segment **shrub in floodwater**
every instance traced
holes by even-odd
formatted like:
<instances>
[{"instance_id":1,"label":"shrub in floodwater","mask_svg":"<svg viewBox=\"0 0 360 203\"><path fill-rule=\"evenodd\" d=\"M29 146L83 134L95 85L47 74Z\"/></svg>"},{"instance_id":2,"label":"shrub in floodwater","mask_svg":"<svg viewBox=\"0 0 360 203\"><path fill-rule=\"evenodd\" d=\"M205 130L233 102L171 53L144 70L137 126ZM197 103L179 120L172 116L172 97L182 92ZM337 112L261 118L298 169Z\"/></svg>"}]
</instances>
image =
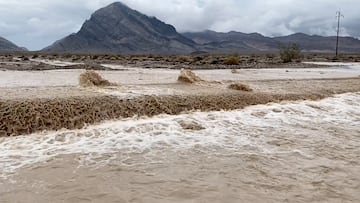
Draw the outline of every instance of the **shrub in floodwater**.
<instances>
[{"instance_id":1,"label":"shrub in floodwater","mask_svg":"<svg viewBox=\"0 0 360 203\"><path fill-rule=\"evenodd\" d=\"M190 70L188 70L182 69L178 78L178 81L188 83L193 83L203 81L200 77L198 77L195 73Z\"/></svg>"},{"instance_id":2,"label":"shrub in floodwater","mask_svg":"<svg viewBox=\"0 0 360 203\"><path fill-rule=\"evenodd\" d=\"M79 80L80 86L86 87L93 86L112 86L116 85L103 78L96 72L94 71L87 71L83 73L80 76Z\"/></svg>"}]
</instances>

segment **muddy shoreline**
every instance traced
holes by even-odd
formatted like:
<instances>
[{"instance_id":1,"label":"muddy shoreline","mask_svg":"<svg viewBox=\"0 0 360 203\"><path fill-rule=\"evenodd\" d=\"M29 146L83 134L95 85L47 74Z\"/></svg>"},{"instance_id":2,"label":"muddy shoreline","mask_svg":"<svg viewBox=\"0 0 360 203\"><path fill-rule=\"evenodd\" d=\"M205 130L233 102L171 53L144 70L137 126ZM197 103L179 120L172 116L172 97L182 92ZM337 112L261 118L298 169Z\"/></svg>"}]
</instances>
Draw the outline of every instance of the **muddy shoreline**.
<instances>
[{"instance_id":1,"label":"muddy shoreline","mask_svg":"<svg viewBox=\"0 0 360 203\"><path fill-rule=\"evenodd\" d=\"M27 56L23 55L18 56L14 55L10 55L6 56L0 56L0 70L5 71L39 71L65 69L71 70L75 69L98 70L111 70L120 71L122 70L109 68L99 64L120 65L130 68L159 69L166 69L179 70L184 68L194 70L234 69L270 69L279 68L283 69L310 68L320 68L329 67L325 65L307 64L300 61L294 61L290 63L283 63L279 57L280 56L272 55L236 56L237 60L234 64L229 64L225 61L232 55L209 55L187 56L157 56L153 55L135 56L127 56L115 55L111 56L107 55L66 55L62 56L56 55L43 55L45 56L31 55ZM66 63L66 65L53 62L59 60Z\"/></svg>"}]
</instances>

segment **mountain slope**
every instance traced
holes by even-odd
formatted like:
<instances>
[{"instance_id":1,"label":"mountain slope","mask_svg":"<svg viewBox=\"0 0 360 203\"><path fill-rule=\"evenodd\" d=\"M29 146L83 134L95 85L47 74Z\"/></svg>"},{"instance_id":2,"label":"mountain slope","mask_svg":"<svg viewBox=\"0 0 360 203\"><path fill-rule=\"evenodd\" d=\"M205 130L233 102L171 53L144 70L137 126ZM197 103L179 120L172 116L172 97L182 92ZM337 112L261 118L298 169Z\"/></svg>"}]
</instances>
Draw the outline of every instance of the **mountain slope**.
<instances>
[{"instance_id":1,"label":"mountain slope","mask_svg":"<svg viewBox=\"0 0 360 203\"><path fill-rule=\"evenodd\" d=\"M207 31L195 33L183 33L184 36L192 40L201 45L201 49L205 51L226 52L237 51L241 50L242 51L267 51L275 49L278 47L277 43L273 39L269 38L257 33L245 34L246 33L237 32L231 31L233 32L224 33L207 30Z\"/></svg>"},{"instance_id":2,"label":"mountain slope","mask_svg":"<svg viewBox=\"0 0 360 203\"><path fill-rule=\"evenodd\" d=\"M302 49L306 51L312 51L331 52L335 50L336 44L336 37L332 36L333 37L327 37L315 35L309 35L301 33L298 33L287 36L279 37L275 37L274 40L282 44L294 43L299 44ZM360 52L360 40L350 37L340 37L339 40L339 47L340 51L345 52L353 53Z\"/></svg>"},{"instance_id":3,"label":"mountain slope","mask_svg":"<svg viewBox=\"0 0 360 203\"><path fill-rule=\"evenodd\" d=\"M25 49L20 47L19 47L13 43L1 37L0 38L0 52L11 51L25 51Z\"/></svg>"},{"instance_id":4,"label":"mountain slope","mask_svg":"<svg viewBox=\"0 0 360 203\"><path fill-rule=\"evenodd\" d=\"M183 33L183 35L201 45L198 49L211 52L223 52L246 51L250 52L263 51L277 51L280 45L286 45L290 43L297 43L304 51L315 52L333 52L335 49L336 37L326 37L314 35L307 35L302 33L298 33L287 36L270 38L261 35L257 33L248 34L237 32L233 32L223 33L211 31L203 31L205 32L189 33ZM339 37L339 48L341 52L354 53L360 53L360 40L350 37Z\"/></svg>"},{"instance_id":5,"label":"mountain slope","mask_svg":"<svg viewBox=\"0 0 360 203\"><path fill-rule=\"evenodd\" d=\"M173 26L164 23L154 17L149 17L129 8L120 2L116 2L95 12L83 25L80 31L54 43L42 51L57 52L84 52L107 53L188 53L196 50L195 43L179 34Z\"/></svg>"}]
</instances>

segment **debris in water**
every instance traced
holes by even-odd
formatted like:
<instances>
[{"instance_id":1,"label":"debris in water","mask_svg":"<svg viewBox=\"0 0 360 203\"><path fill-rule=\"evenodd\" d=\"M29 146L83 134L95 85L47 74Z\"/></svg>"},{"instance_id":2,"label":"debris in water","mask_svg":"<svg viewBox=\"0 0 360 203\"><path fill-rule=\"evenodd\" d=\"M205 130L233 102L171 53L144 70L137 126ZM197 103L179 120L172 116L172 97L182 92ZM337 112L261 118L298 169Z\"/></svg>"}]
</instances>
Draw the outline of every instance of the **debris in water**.
<instances>
[{"instance_id":1,"label":"debris in water","mask_svg":"<svg viewBox=\"0 0 360 203\"><path fill-rule=\"evenodd\" d=\"M230 89L242 91L245 91L250 92L254 90L248 86L248 85L240 83L235 83L231 84L227 87Z\"/></svg>"},{"instance_id":2,"label":"debris in water","mask_svg":"<svg viewBox=\"0 0 360 203\"><path fill-rule=\"evenodd\" d=\"M182 120L178 121L179 125L185 130L191 130L198 131L206 129L201 125L198 123L194 121L189 121Z\"/></svg>"}]
</instances>

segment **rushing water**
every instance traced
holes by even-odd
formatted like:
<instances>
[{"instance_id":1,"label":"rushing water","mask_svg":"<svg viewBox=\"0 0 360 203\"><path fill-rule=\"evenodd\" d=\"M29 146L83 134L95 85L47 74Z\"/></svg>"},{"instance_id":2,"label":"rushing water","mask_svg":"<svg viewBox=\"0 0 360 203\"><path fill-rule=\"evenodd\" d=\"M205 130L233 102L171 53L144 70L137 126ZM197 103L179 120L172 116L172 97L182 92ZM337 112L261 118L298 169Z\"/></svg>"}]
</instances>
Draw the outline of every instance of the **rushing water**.
<instances>
[{"instance_id":1,"label":"rushing water","mask_svg":"<svg viewBox=\"0 0 360 203\"><path fill-rule=\"evenodd\" d=\"M81 130L43 133L11 138L0 138L0 202L127 202L300 202L360 202L360 93L349 93L318 101L306 101L253 106L242 110L223 112L197 112L174 116L163 115L152 118L136 118L108 122ZM196 130L183 129L183 123L200 127Z\"/></svg>"},{"instance_id":2,"label":"rushing water","mask_svg":"<svg viewBox=\"0 0 360 203\"><path fill-rule=\"evenodd\" d=\"M211 70L199 70L193 71L203 79L211 81L216 80L252 81L263 80L294 79L334 78L341 78L358 77L360 73L360 63L322 63L322 65L332 65L335 67L313 68L306 68L286 69L282 68L278 69L242 69L238 71L238 74L233 74L229 69ZM40 71L0 71L0 88L29 87L40 87L73 86L78 86L79 82L79 76L84 70L77 69L69 70L56 69L58 70ZM179 75L179 70L161 69L151 69L124 67L120 65L105 65L106 67L110 67L122 71L97 71L106 79L112 82L129 85L158 84L167 84L176 82ZM54 64L56 64L61 63L55 61ZM63 62L65 66L67 63Z\"/></svg>"}]
</instances>

